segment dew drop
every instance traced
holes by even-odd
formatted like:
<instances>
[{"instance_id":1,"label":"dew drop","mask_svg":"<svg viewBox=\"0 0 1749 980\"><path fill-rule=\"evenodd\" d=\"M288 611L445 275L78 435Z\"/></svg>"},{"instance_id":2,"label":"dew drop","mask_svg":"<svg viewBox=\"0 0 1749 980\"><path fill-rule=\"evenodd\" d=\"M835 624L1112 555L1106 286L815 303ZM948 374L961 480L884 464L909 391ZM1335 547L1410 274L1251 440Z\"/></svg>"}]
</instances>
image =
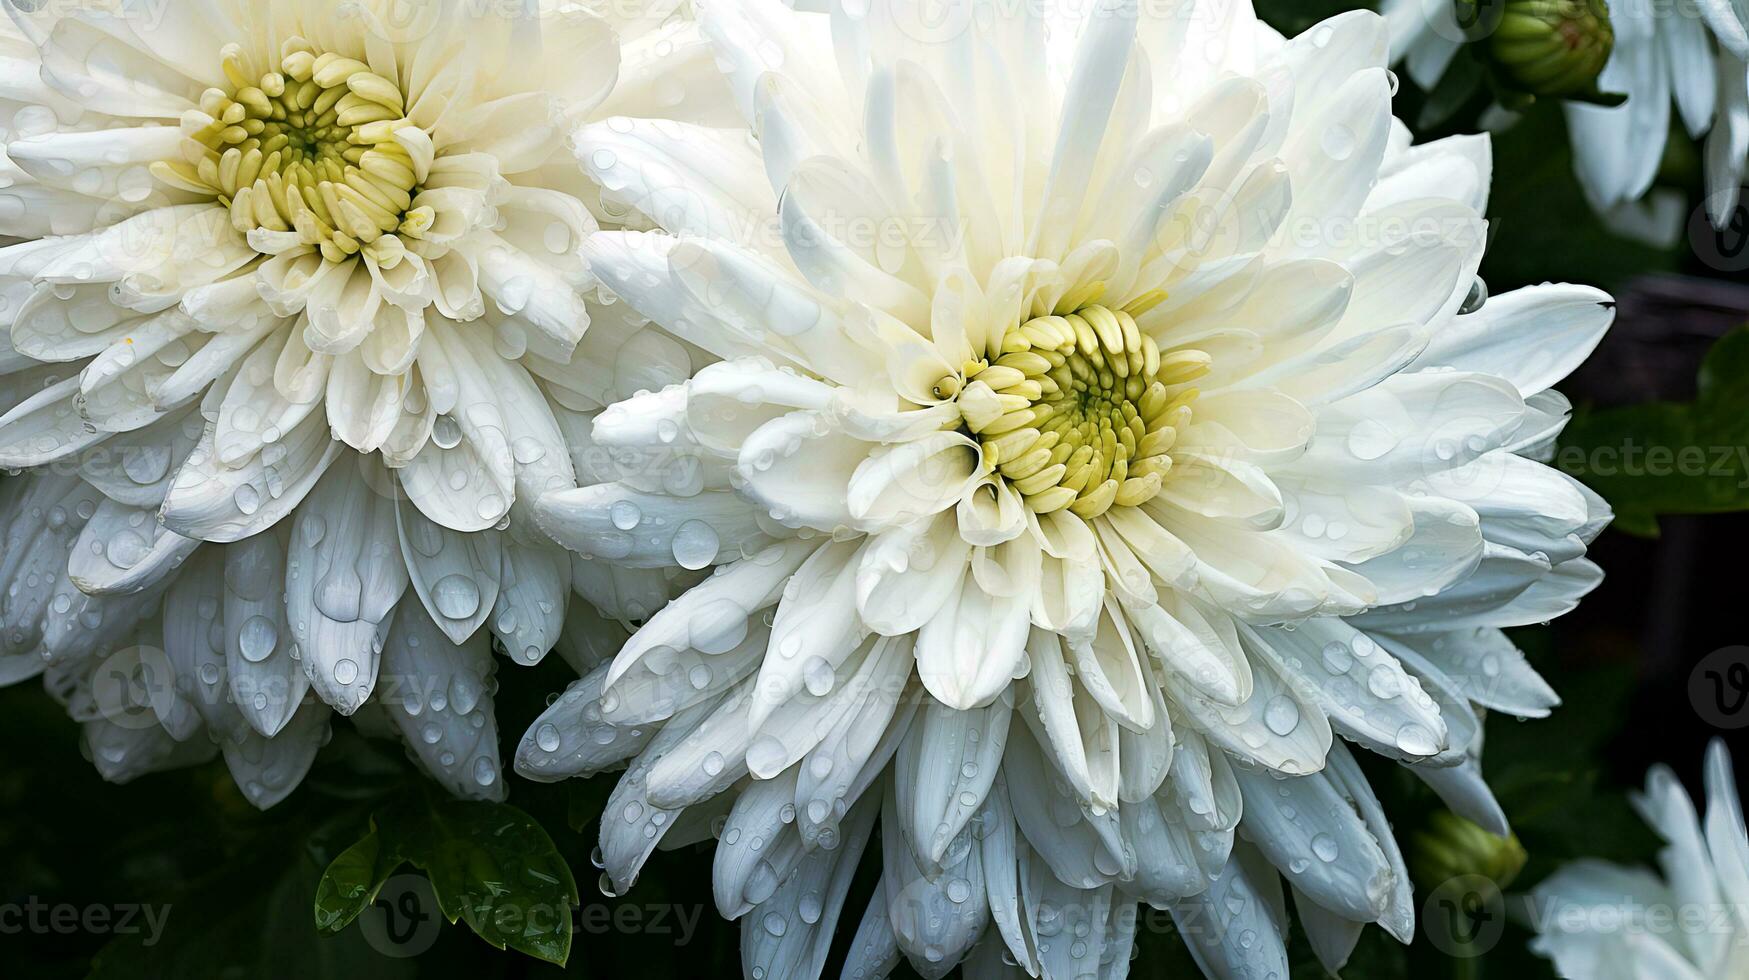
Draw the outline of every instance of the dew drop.
<instances>
[{"instance_id":1,"label":"dew drop","mask_svg":"<svg viewBox=\"0 0 1749 980\"><path fill-rule=\"evenodd\" d=\"M672 550L677 563L690 571L707 567L717 556L720 544L718 536L710 525L700 520L693 519L685 522L677 529L672 542Z\"/></svg>"},{"instance_id":2,"label":"dew drop","mask_svg":"<svg viewBox=\"0 0 1749 980\"><path fill-rule=\"evenodd\" d=\"M260 662L273 652L278 643L277 625L273 620L261 615L255 615L248 618L239 629L238 638L238 648L244 658L251 662Z\"/></svg>"},{"instance_id":3,"label":"dew drop","mask_svg":"<svg viewBox=\"0 0 1749 980\"><path fill-rule=\"evenodd\" d=\"M440 614L450 619L466 620L477 612L481 598L479 590L472 578L458 573L452 573L438 580L431 588L432 601Z\"/></svg>"},{"instance_id":4,"label":"dew drop","mask_svg":"<svg viewBox=\"0 0 1749 980\"><path fill-rule=\"evenodd\" d=\"M629 500L620 500L612 504L609 509L609 517L614 526L625 531L629 531L637 527L642 519L642 513L637 504Z\"/></svg>"},{"instance_id":5,"label":"dew drop","mask_svg":"<svg viewBox=\"0 0 1749 980\"><path fill-rule=\"evenodd\" d=\"M1300 720L1300 713L1295 701L1284 695L1276 695L1267 703L1264 713L1264 721L1270 731L1279 736L1287 736L1297 728Z\"/></svg>"}]
</instances>

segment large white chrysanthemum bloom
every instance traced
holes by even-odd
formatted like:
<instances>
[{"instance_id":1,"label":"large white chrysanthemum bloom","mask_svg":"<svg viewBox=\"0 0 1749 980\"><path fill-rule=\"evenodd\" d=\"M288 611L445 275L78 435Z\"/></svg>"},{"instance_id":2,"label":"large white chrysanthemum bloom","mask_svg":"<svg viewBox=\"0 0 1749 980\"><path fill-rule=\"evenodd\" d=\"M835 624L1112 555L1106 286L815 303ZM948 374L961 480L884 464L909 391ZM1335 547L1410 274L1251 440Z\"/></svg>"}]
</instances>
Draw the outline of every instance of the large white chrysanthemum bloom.
<instances>
[{"instance_id":1,"label":"large white chrysanthemum bloom","mask_svg":"<svg viewBox=\"0 0 1749 980\"><path fill-rule=\"evenodd\" d=\"M1707 750L1704 774L1707 809L1703 818L1673 772L1659 764L1648 773L1645 792L1633 801L1645 821L1666 843L1659 857L1663 878L1649 870L1584 858L1561 868L1531 891L1526 914L1539 934L1530 948L1553 961L1561 977L1631 980L1697 980L1749 976L1749 836L1728 750L1716 738Z\"/></svg>"},{"instance_id":2,"label":"large white chrysanthemum bloom","mask_svg":"<svg viewBox=\"0 0 1749 980\"><path fill-rule=\"evenodd\" d=\"M1596 83L1603 92L1626 95L1626 103L1612 107L1569 101L1564 104L1574 155L1575 170L1591 206L1608 216L1620 217L1622 228L1645 228L1655 238L1664 237L1686 217L1680 203L1660 215L1658 207L1635 210L1651 188L1664 155L1674 105L1682 125L1695 140L1705 137L1706 210L1715 224L1725 226L1736 207L1749 149L1749 13L1742 5L1721 0L1674 4L1629 1L1606 4L1615 45ZM1385 0L1382 10L1392 26L1393 50L1417 85L1431 92L1465 41L1452 0ZM1573 0L1576 13L1587 14L1597 5L1589 0Z\"/></svg>"},{"instance_id":3,"label":"large white chrysanthemum bloom","mask_svg":"<svg viewBox=\"0 0 1749 980\"><path fill-rule=\"evenodd\" d=\"M1613 316L1607 296L1589 287L1542 286L1482 301L1475 285L1491 159L1485 137L1414 146L1393 116L1383 20L1355 12L1285 42L1240 2L1098 3L1058 18L1051 4L851 4L818 18L763 0L717 0L699 13L755 137L620 118L581 128L578 156L609 194L657 219L668 233L600 232L586 248L595 275L658 324L722 359L686 382L608 407L592 436L620 465L621 481L546 495L536 516L567 547L633 567L717 567L566 693L524 736L517 770L550 779L630 761L601 822L606 886L625 887L653 847L717 834L715 885L720 910L741 919L748 976L813 976L828 947L858 854L879 812L885 875L848 975L876 975L901 953L934 977L968 956L1058 978L1124 968L1136 899L1175 908L1210 973L1285 976L1282 876L1324 961L1340 964L1366 921L1410 937L1410 885L1379 803L1350 755L1350 744L1407 764L1472 820L1506 829L1478 768L1479 706L1538 716L1557 701L1499 629L1560 616L1600 578L1582 553L1608 517L1601 499L1535 460L1565 421L1567 403L1548 388L1592 349Z\"/></svg>"},{"instance_id":4,"label":"large white chrysanthemum bloom","mask_svg":"<svg viewBox=\"0 0 1749 980\"><path fill-rule=\"evenodd\" d=\"M260 806L279 800L300 781L335 712L380 705L427 768L457 793L503 795L491 709L492 637L519 663L538 662L558 641L573 587L615 617L641 618L665 598L661 573L581 569L526 519L539 494L595 477L572 460L564 433L606 402L689 373L686 350L619 306L602 306L579 251L587 234L632 216L605 208L566 143L578 122L628 110L732 122L732 105L696 25L672 3L631 4L608 19L578 5L307 0L119 5L9 2L0 51L0 233L24 240L0 251L0 466L23 473L0 480L0 673L7 682L40 674L85 725L88 750L107 777L121 779L223 750L241 788Z\"/></svg>"}]
</instances>

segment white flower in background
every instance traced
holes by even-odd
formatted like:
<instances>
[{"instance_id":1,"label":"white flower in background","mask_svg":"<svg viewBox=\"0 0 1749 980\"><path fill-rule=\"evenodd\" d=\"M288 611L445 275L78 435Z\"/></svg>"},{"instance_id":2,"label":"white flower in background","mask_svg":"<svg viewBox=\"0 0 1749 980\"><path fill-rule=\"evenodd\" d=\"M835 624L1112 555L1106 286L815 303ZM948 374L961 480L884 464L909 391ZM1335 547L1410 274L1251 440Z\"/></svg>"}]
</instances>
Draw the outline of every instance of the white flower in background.
<instances>
[{"instance_id":1,"label":"white flower in background","mask_svg":"<svg viewBox=\"0 0 1749 980\"><path fill-rule=\"evenodd\" d=\"M1617 44L1598 81L1602 89L1627 95L1627 103L1614 108L1567 102L1566 114L1574 150L1575 169L1591 203L1600 210L1624 205L1645 195L1657 173L1671 125L1672 102L1685 129L1695 140L1705 136L1706 207L1712 222L1723 227L1735 209L1749 149L1749 35L1743 6L1718 2L1670 5L1641 2L1622 2L1610 6Z\"/></svg>"},{"instance_id":2,"label":"white flower in background","mask_svg":"<svg viewBox=\"0 0 1749 980\"><path fill-rule=\"evenodd\" d=\"M1560 616L1600 579L1584 548L1608 518L1602 500L1532 458L1552 444L1569 406L1548 387L1584 358L1612 319L1608 297L1587 287L1547 285L1482 301L1475 280L1491 164L1485 137L1414 146L1393 117L1383 20L1354 12L1285 42L1241 3L1099 4L1059 18L1052 6L879 3L813 17L765 0L718 0L699 14L756 136L615 118L579 129L577 154L610 196L651 216L669 233L598 232L585 249L602 283L674 334L720 358L686 382L611 405L595 419L594 444L615 454L620 481L546 495L536 516L567 547L632 567L717 567L570 688L524 735L517 770L545 780L629 763L601 821L605 888L628 887L652 848L718 836L713 880L720 911L741 921L749 977L814 976L827 952L860 850L880 814L884 876L846 976L879 976L902 954L931 977L967 958L1058 978L1125 969L1138 898L1198 918L1186 935L1210 974L1286 975L1283 875L1320 956L1334 969L1372 920L1406 941L1413 931L1410 886L1381 806L1349 753L1351 744L1407 764L1464 815L1503 834L1505 821L1479 773L1480 707L1543 715L1557 700L1499 629Z\"/></svg>"},{"instance_id":3,"label":"white flower in background","mask_svg":"<svg viewBox=\"0 0 1749 980\"><path fill-rule=\"evenodd\" d=\"M349 715L374 698L429 771L458 793L502 796L491 702L494 636L517 663L538 662L558 640L573 587L614 617L641 618L666 596L662 573L580 569L526 520L537 496L581 478L563 435L606 402L689 370L684 350L617 306L601 306L579 251L587 233L631 216L605 210L565 144L574 125L602 113L661 111L728 122L733 109L697 26L668 2L609 21L577 5L359 2L43 4L9 0L1 54L0 232L22 241L0 251L0 466L23 473L0 481L4 558L0 563L0 671L9 682L40 674L85 726L93 761L116 780L223 750L241 788L262 806L294 789L326 732L330 708Z\"/></svg>"},{"instance_id":4,"label":"white flower in background","mask_svg":"<svg viewBox=\"0 0 1749 980\"><path fill-rule=\"evenodd\" d=\"M1674 197L1667 204L1647 197L1664 155L1674 107L1689 136L1704 140L1706 211L1716 226L1724 227L1735 209L1749 152L1749 15L1741 4L1719 0L1666 4L1651 0L1614 0L1606 5L1615 45L1596 83L1603 92L1626 95L1626 103L1611 107L1576 101L1564 102L1576 172L1590 204L1620 230L1655 240L1668 240L1686 218L1684 202ZM1385 0L1383 12L1391 24L1393 57L1403 59L1410 77L1421 89L1432 91L1464 43L1454 0ZM1589 16L1598 0L1565 0L1574 17ZM1548 2L1544 9L1559 9L1559 3Z\"/></svg>"},{"instance_id":5,"label":"white flower in background","mask_svg":"<svg viewBox=\"0 0 1749 980\"><path fill-rule=\"evenodd\" d=\"M1404 62L1411 80L1422 89L1432 91L1444 75L1465 42L1466 24L1460 21L1459 0L1381 0L1380 11L1389 25L1391 60Z\"/></svg>"},{"instance_id":6,"label":"white flower in background","mask_svg":"<svg viewBox=\"0 0 1749 980\"><path fill-rule=\"evenodd\" d=\"M1539 933L1530 948L1553 961L1560 977L1632 980L1697 980L1749 976L1749 836L1728 750L1717 738L1708 747L1704 770L1706 810L1703 818L1673 772L1659 764L1648 773L1645 792L1633 800L1644 820L1666 843L1659 857L1662 877L1649 870L1585 858L1564 866L1539 884L1529 895L1528 912Z\"/></svg>"}]
</instances>

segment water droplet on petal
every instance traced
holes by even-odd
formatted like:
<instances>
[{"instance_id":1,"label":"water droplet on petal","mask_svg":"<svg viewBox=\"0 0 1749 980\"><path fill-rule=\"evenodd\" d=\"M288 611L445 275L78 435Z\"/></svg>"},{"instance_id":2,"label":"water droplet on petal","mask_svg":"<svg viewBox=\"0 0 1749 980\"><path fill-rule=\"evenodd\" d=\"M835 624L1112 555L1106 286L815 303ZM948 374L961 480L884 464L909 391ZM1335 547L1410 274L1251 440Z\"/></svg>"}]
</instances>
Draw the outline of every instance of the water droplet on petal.
<instances>
[{"instance_id":1,"label":"water droplet on petal","mask_svg":"<svg viewBox=\"0 0 1749 980\"><path fill-rule=\"evenodd\" d=\"M453 573L438 580L431 588L432 601L440 614L450 619L465 620L478 612L481 598L479 590L472 578L458 573Z\"/></svg>"}]
</instances>

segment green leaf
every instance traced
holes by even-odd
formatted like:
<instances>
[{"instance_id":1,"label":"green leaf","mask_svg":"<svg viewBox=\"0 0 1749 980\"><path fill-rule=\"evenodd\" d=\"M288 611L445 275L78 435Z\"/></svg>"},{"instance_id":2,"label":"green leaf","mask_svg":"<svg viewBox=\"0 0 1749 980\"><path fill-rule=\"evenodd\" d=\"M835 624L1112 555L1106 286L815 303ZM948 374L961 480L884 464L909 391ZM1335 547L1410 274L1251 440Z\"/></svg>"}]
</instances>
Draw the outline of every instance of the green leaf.
<instances>
[{"instance_id":1,"label":"green leaf","mask_svg":"<svg viewBox=\"0 0 1749 980\"><path fill-rule=\"evenodd\" d=\"M401 862L398 854L384 852L381 846L381 837L374 828L363 837L340 853L326 868L318 884L315 900L315 920L318 931L331 934L340 932L374 901L377 894L390 875Z\"/></svg>"},{"instance_id":2,"label":"green leaf","mask_svg":"<svg viewBox=\"0 0 1749 980\"><path fill-rule=\"evenodd\" d=\"M570 868L542 827L524 812L507 804L440 798L423 789L396 798L375 813L368 833L336 856L323 874L313 907L318 928L330 934L345 929L371 902L395 869L406 862L427 873L440 910L449 922L465 921L471 930L498 949L511 948L561 966L567 961L572 939L572 909L580 900Z\"/></svg>"},{"instance_id":3,"label":"green leaf","mask_svg":"<svg viewBox=\"0 0 1749 980\"><path fill-rule=\"evenodd\" d=\"M1749 509L1749 328L1740 328L1720 340L1707 355L1699 374L1699 392L1693 403L1653 403L1577 414L1564 434L1554 463L1601 494L1616 511L1615 527L1633 534L1656 535L1656 515L1716 513Z\"/></svg>"}]
</instances>

